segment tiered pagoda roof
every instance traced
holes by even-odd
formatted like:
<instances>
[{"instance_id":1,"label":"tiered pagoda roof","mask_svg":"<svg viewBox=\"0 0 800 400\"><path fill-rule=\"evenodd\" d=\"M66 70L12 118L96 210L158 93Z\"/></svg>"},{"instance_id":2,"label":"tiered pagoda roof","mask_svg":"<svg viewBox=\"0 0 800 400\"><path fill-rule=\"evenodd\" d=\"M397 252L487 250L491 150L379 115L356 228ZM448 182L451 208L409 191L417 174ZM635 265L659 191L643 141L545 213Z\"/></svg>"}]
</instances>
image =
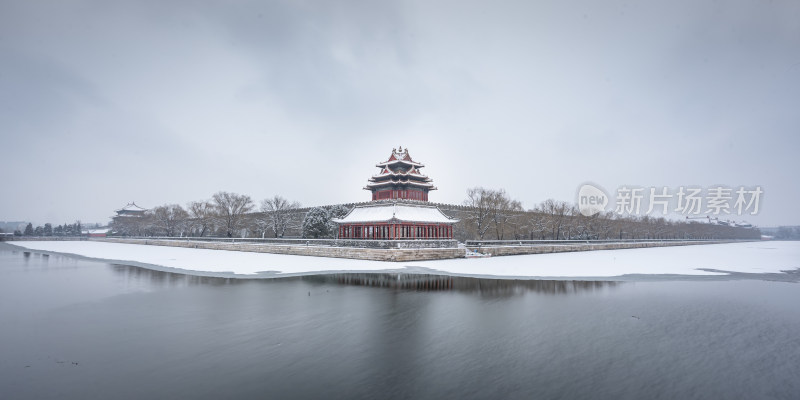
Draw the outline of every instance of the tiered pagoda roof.
<instances>
[{"instance_id":1,"label":"tiered pagoda roof","mask_svg":"<svg viewBox=\"0 0 800 400\"><path fill-rule=\"evenodd\" d=\"M131 202L124 207L115 211L117 214L117 216L140 216L144 214L148 210L139 206L134 203L136 202Z\"/></svg>"},{"instance_id":2,"label":"tiered pagoda roof","mask_svg":"<svg viewBox=\"0 0 800 400\"><path fill-rule=\"evenodd\" d=\"M423 200L427 201L427 191L438 189L432 183L432 179L420 172L420 169L424 167L424 164L414 161L411 157L408 150L401 147L398 149L393 149L392 153L387 161L381 162L375 165L381 170L378 174L369 178L368 183L364 189L369 190L373 192L373 201L382 198L408 198L416 200ZM425 194L420 198L406 197L406 195L398 195L395 193L388 197L382 196L377 199L374 193L388 191L407 191L409 190Z\"/></svg>"},{"instance_id":3,"label":"tiered pagoda roof","mask_svg":"<svg viewBox=\"0 0 800 400\"><path fill-rule=\"evenodd\" d=\"M413 160L406 148L393 149L388 160L377 164L380 173L371 177L365 189L372 191L372 203L355 206L345 217L332 219L338 224L337 239L399 240L430 239L452 241L454 225L458 220L450 218L439 210L435 205L427 204L429 191L435 189L430 178L420 172L424 165Z\"/></svg>"}]
</instances>

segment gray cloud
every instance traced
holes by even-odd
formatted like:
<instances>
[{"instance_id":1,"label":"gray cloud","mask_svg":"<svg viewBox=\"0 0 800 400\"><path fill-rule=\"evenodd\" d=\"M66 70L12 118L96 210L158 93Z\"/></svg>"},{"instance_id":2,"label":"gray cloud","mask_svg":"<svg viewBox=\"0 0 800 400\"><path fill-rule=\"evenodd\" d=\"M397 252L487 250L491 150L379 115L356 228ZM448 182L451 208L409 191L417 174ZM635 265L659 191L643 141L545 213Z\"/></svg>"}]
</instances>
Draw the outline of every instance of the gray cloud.
<instances>
[{"instance_id":1,"label":"gray cloud","mask_svg":"<svg viewBox=\"0 0 800 400\"><path fill-rule=\"evenodd\" d=\"M310 205L368 199L362 184L392 147L405 145L423 162L441 190L431 195L434 201L460 202L468 186L503 187L529 207L549 197L571 200L580 182L594 181L611 190L624 184L663 186L728 184L765 186L764 212L750 221L760 224L800 223L794 200L800 196L792 171L798 140L800 89L800 7L796 2L698 1L656 3L628 2L349 2L179 2L70 1L5 3L0 6L0 121L4 164L13 166L0 197L0 218L58 222L76 219L100 222L131 199L146 206L201 199L219 190L240 191L260 200L276 192Z\"/></svg>"}]
</instances>

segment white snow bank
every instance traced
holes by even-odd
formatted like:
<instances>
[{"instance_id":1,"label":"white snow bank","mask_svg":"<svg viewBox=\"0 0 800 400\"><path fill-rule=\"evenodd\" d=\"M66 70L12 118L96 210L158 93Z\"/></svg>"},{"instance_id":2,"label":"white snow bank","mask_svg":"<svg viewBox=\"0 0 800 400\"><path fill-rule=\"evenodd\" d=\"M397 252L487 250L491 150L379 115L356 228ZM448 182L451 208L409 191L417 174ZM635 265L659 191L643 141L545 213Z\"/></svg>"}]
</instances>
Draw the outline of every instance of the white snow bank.
<instances>
[{"instance_id":1,"label":"white snow bank","mask_svg":"<svg viewBox=\"0 0 800 400\"><path fill-rule=\"evenodd\" d=\"M330 271L373 271L402 269L406 267L420 267L461 275L481 275L505 277L609 277L632 274L718 275L698 268L751 273L771 273L800 268L800 242L759 242L595 251L482 258L407 262L388 262L231 251L85 241L15 241L14 245L36 250L75 254L87 257L118 261L122 263L128 261L199 272L229 272L246 275L266 271L274 271L281 274L297 274Z\"/></svg>"}]
</instances>

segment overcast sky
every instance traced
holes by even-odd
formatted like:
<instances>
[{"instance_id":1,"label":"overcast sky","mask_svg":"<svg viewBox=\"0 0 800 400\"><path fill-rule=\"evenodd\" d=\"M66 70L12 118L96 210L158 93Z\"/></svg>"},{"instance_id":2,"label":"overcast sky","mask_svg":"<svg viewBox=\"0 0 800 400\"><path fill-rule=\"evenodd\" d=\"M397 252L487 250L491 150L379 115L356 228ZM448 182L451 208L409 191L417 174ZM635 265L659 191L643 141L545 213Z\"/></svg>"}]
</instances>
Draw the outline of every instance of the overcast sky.
<instances>
[{"instance_id":1,"label":"overcast sky","mask_svg":"<svg viewBox=\"0 0 800 400\"><path fill-rule=\"evenodd\" d=\"M2 162L0 219L43 222L104 222L130 200L145 207L204 199L221 190L246 194L258 201L277 193L308 206L370 200L363 186L395 146L407 147L440 189L430 194L432 202L461 203L469 186L503 188L529 208L548 198L573 201L580 184L593 181L613 193L619 186L762 186L761 214L742 218L759 225L800 224L797 154L800 149L800 1L555 1L551 2L377 1L349 2L313 1L0 1L0 155Z\"/></svg>"}]
</instances>

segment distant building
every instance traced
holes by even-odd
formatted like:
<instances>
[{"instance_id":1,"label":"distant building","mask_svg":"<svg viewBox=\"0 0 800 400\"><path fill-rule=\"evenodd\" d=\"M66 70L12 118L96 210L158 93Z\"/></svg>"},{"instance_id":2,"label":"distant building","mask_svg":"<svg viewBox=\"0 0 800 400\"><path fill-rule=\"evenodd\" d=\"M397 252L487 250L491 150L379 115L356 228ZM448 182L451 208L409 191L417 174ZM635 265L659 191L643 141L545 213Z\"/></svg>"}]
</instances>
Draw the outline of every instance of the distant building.
<instances>
[{"instance_id":1,"label":"distant building","mask_svg":"<svg viewBox=\"0 0 800 400\"><path fill-rule=\"evenodd\" d=\"M148 210L135 204L135 202L131 202L124 207L115 211L117 215L113 217L111 226L114 234L129 236L139 236L143 234L146 228L144 223L146 214Z\"/></svg>"},{"instance_id":2,"label":"distant building","mask_svg":"<svg viewBox=\"0 0 800 400\"><path fill-rule=\"evenodd\" d=\"M427 204L429 191L437 189L432 185L432 180L419 171L424 165L412 160L407 149L393 149L388 161L375 164L380 169L379 174L370 178L365 189L371 191L373 203L355 206L344 218L332 220L338 224L338 238L351 239L392 240L401 239L453 239L453 226L459 220L449 218L436 207Z\"/></svg>"},{"instance_id":3,"label":"distant building","mask_svg":"<svg viewBox=\"0 0 800 400\"><path fill-rule=\"evenodd\" d=\"M81 232L85 235L92 238L102 238L107 237L107 234L112 230L109 228L98 228L94 229L91 229Z\"/></svg>"},{"instance_id":4,"label":"distant building","mask_svg":"<svg viewBox=\"0 0 800 400\"><path fill-rule=\"evenodd\" d=\"M117 213L117 217L140 217L144 216L147 209L141 207L135 204L135 202L131 202L124 207L114 211Z\"/></svg>"}]
</instances>

